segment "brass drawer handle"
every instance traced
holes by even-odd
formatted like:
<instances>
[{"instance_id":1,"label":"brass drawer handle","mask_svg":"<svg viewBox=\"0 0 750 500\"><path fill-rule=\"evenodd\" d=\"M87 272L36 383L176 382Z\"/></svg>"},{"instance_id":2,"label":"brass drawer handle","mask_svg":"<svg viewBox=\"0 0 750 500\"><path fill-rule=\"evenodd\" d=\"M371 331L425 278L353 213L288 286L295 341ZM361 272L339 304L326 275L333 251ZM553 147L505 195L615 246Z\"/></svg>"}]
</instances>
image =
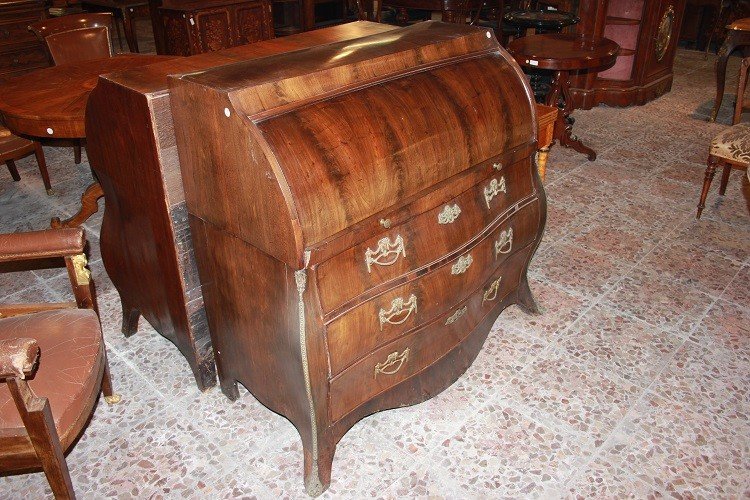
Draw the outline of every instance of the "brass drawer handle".
<instances>
[{"instance_id":1,"label":"brass drawer handle","mask_svg":"<svg viewBox=\"0 0 750 500\"><path fill-rule=\"evenodd\" d=\"M384 324L401 325L410 317L412 313L417 311L417 298L413 293L406 302L402 297L400 297L393 299L388 310L381 308L379 311L380 330L382 331ZM394 317L398 317L403 315L404 316L400 319L393 320Z\"/></svg>"},{"instance_id":2,"label":"brass drawer handle","mask_svg":"<svg viewBox=\"0 0 750 500\"><path fill-rule=\"evenodd\" d=\"M452 315L446 320L445 325L449 325L453 323L463 316L467 311L467 307L465 304L464 306L454 312L454 314Z\"/></svg>"},{"instance_id":3,"label":"brass drawer handle","mask_svg":"<svg viewBox=\"0 0 750 500\"><path fill-rule=\"evenodd\" d=\"M405 257L405 249L403 239L399 234L392 243L388 236L379 240L375 249L367 248L365 257L368 273L370 273L372 264L376 264L382 266L389 266L395 263L398 259L400 255Z\"/></svg>"},{"instance_id":4,"label":"brass drawer handle","mask_svg":"<svg viewBox=\"0 0 750 500\"><path fill-rule=\"evenodd\" d=\"M452 275L458 275L464 273L470 266L473 262L473 258L469 253L460 257L452 267L451 272Z\"/></svg>"},{"instance_id":5,"label":"brass drawer handle","mask_svg":"<svg viewBox=\"0 0 750 500\"><path fill-rule=\"evenodd\" d=\"M382 218L379 221L379 222L384 228L388 229L391 227L392 223L390 219L386 219Z\"/></svg>"},{"instance_id":6,"label":"brass drawer handle","mask_svg":"<svg viewBox=\"0 0 750 500\"><path fill-rule=\"evenodd\" d=\"M513 239L513 229L509 228L508 230L503 230L500 234L498 239L495 243L495 259L500 254L506 254L510 253L512 249Z\"/></svg>"},{"instance_id":7,"label":"brass drawer handle","mask_svg":"<svg viewBox=\"0 0 750 500\"><path fill-rule=\"evenodd\" d=\"M446 205L438 215L438 222L441 224L450 224L454 222L458 217L461 213L461 210L457 203L452 206Z\"/></svg>"},{"instance_id":8,"label":"brass drawer handle","mask_svg":"<svg viewBox=\"0 0 750 500\"><path fill-rule=\"evenodd\" d=\"M484 194L488 210L490 208L490 204L491 200L501 192L507 193L506 181L503 175L499 180L493 178L490 182L484 189Z\"/></svg>"},{"instance_id":9,"label":"brass drawer handle","mask_svg":"<svg viewBox=\"0 0 750 500\"><path fill-rule=\"evenodd\" d=\"M400 355L397 351L390 353L385 361L381 363L377 363L374 368L374 376L376 379L378 374L391 375L397 373L400 369L408 360L410 349L406 348Z\"/></svg>"},{"instance_id":10,"label":"brass drawer handle","mask_svg":"<svg viewBox=\"0 0 750 500\"><path fill-rule=\"evenodd\" d=\"M495 162L497 163L493 163L493 165L492 165L494 169L499 171L500 170L503 168L503 164L500 162Z\"/></svg>"},{"instance_id":11,"label":"brass drawer handle","mask_svg":"<svg viewBox=\"0 0 750 500\"><path fill-rule=\"evenodd\" d=\"M500 282L501 284L502 277L499 278L492 282L490 286L484 291L483 297L482 304L487 301L493 301L497 298Z\"/></svg>"}]
</instances>

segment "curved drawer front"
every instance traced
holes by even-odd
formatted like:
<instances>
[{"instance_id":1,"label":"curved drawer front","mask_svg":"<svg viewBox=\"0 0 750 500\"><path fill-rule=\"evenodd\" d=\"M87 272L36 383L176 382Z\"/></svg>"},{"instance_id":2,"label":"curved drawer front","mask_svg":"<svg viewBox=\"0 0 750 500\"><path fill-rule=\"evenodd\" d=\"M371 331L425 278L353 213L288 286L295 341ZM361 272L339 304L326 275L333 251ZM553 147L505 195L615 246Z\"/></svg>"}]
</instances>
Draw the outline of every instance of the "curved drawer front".
<instances>
[{"instance_id":1,"label":"curved drawer front","mask_svg":"<svg viewBox=\"0 0 750 500\"><path fill-rule=\"evenodd\" d=\"M363 403L423 370L453 349L473 330L492 309L517 287L531 248L511 256L501 268L495 273L465 301L460 303L425 327L392 342L376 350L331 380L330 385L331 418L335 422Z\"/></svg>"},{"instance_id":2,"label":"curved drawer front","mask_svg":"<svg viewBox=\"0 0 750 500\"><path fill-rule=\"evenodd\" d=\"M490 176L455 198L400 225L391 228L377 236L334 257L317 267L321 301L325 313L332 311L371 288L426 265L454 251L517 202L531 195L533 190L528 158L509 166L497 165ZM385 226L389 226L389 221L384 219L380 222Z\"/></svg>"},{"instance_id":3,"label":"curved drawer front","mask_svg":"<svg viewBox=\"0 0 750 500\"><path fill-rule=\"evenodd\" d=\"M327 328L327 333L332 374L336 375L361 357L404 333L430 321L470 295L511 255L529 245L535 237L539 219L539 202L533 202L500 224L479 242L439 268L425 275L365 302L332 321Z\"/></svg>"}]
</instances>

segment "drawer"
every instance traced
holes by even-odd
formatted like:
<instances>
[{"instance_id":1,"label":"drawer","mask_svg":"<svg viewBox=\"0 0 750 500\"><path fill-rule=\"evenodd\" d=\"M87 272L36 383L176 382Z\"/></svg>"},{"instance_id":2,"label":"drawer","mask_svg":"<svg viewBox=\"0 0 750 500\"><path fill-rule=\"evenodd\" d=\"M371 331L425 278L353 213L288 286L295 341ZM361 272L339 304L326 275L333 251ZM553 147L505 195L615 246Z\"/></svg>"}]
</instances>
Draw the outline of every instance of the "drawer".
<instances>
[{"instance_id":1,"label":"drawer","mask_svg":"<svg viewBox=\"0 0 750 500\"><path fill-rule=\"evenodd\" d=\"M318 280L322 307L325 312L333 311L370 289L434 262L445 255L454 252L516 203L530 196L533 192L532 178L529 174L529 160L525 159L493 171L490 175L474 186L446 203L419 215L333 257L318 266Z\"/></svg>"},{"instance_id":2,"label":"drawer","mask_svg":"<svg viewBox=\"0 0 750 500\"><path fill-rule=\"evenodd\" d=\"M39 43L38 38L28 28L29 24L33 23L39 20L39 18L30 18L12 22L0 22L0 45L13 44L21 44L26 43L38 45Z\"/></svg>"},{"instance_id":3,"label":"drawer","mask_svg":"<svg viewBox=\"0 0 750 500\"><path fill-rule=\"evenodd\" d=\"M360 405L422 371L448 353L467 337L492 309L517 287L531 248L509 257L504 266L466 300L424 327L376 350L330 381L330 404L331 418L335 422Z\"/></svg>"},{"instance_id":4,"label":"drawer","mask_svg":"<svg viewBox=\"0 0 750 500\"><path fill-rule=\"evenodd\" d=\"M539 203L535 201L496 226L491 232L442 266L412 281L366 301L331 321L327 326L326 332L330 355L331 374L337 375L358 359L407 332L430 321L470 295L513 253L528 246L535 238L539 219Z\"/></svg>"},{"instance_id":5,"label":"drawer","mask_svg":"<svg viewBox=\"0 0 750 500\"><path fill-rule=\"evenodd\" d=\"M0 54L0 72L13 71L18 69L22 69L38 67L44 67L48 65L48 59L44 47L40 46L37 46Z\"/></svg>"}]
</instances>

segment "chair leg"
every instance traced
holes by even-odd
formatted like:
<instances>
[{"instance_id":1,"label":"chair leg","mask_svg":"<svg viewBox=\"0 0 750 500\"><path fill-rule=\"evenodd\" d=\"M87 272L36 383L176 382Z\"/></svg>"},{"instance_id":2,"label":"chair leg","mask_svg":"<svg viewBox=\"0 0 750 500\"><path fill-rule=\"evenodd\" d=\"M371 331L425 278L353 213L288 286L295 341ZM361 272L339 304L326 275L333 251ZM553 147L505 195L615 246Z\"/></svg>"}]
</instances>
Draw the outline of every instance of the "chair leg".
<instances>
[{"instance_id":1,"label":"chair leg","mask_svg":"<svg viewBox=\"0 0 750 500\"><path fill-rule=\"evenodd\" d=\"M48 195L52 195L53 193L44 155L43 148L39 142L35 142L35 155L45 188Z\"/></svg>"},{"instance_id":2,"label":"chair leg","mask_svg":"<svg viewBox=\"0 0 750 500\"><path fill-rule=\"evenodd\" d=\"M105 348L104 357L104 371L102 381L102 392L104 396L105 401L110 405L119 403L122 397L114 392L112 383L107 354Z\"/></svg>"},{"instance_id":3,"label":"chair leg","mask_svg":"<svg viewBox=\"0 0 750 500\"><path fill-rule=\"evenodd\" d=\"M732 168L731 164L726 164L723 168L722 176L721 181L719 192L720 195L725 195L727 185Z\"/></svg>"},{"instance_id":4,"label":"chair leg","mask_svg":"<svg viewBox=\"0 0 750 500\"><path fill-rule=\"evenodd\" d=\"M740 71L738 88L732 125L738 124L742 113L745 92L747 84L748 74L750 71L750 61L747 59L743 59Z\"/></svg>"},{"instance_id":5,"label":"chair leg","mask_svg":"<svg viewBox=\"0 0 750 500\"><path fill-rule=\"evenodd\" d=\"M81 145L79 141L74 147L74 163L76 164L80 164L82 160L82 159Z\"/></svg>"},{"instance_id":6,"label":"chair leg","mask_svg":"<svg viewBox=\"0 0 750 500\"><path fill-rule=\"evenodd\" d=\"M38 398L32 393L25 381L14 379L8 381L8 385L16 404L22 399L26 404L21 412L21 416L31 441L56 499L76 499L72 483L59 438L55 427L48 400L44 398Z\"/></svg>"},{"instance_id":7,"label":"chair leg","mask_svg":"<svg viewBox=\"0 0 750 500\"><path fill-rule=\"evenodd\" d=\"M9 159L5 162L13 180L17 182L20 181L20 175L16 167L14 160Z\"/></svg>"},{"instance_id":8,"label":"chair leg","mask_svg":"<svg viewBox=\"0 0 750 500\"><path fill-rule=\"evenodd\" d=\"M718 164L716 158L710 155L707 163L707 167L705 173L704 181L698 206L696 219L700 219L703 210L705 206L705 201Z\"/></svg>"}]
</instances>

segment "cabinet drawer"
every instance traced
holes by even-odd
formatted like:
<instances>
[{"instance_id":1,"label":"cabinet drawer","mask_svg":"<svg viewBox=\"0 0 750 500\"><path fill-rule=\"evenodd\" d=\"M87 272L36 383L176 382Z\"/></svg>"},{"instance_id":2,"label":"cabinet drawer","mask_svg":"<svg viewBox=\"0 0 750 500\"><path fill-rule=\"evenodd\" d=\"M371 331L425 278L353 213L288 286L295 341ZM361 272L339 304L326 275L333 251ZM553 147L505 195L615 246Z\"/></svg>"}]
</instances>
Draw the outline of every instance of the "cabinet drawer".
<instances>
[{"instance_id":1,"label":"cabinet drawer","mask_svg":"<svg viewBox=\"0 0 750 500\"><path fill-rule=\"evenodd\" d=\"M408 331L428 322L470 295L511 255L529 245L535 237L539 219L539 204L536 200L496 226L489 234L453 259L437 269L408 283L368 300L335 319L327 326L327 338L330 354L331 372L334 376L361 357Z\"/></svg>"},{"instance_id":2,"label":"cabinet drawer","mask_svg":"<svg viewBox=\"0 0 750 500\"><path fill-rule=\"evenodd\" d=\"M510 257L490 279L464 302L460 303L433 322L420 329L376 350L330 381L330 408L332 421L337 421L361 404L368 401L423 370L456 347L482 320L492 309L517 287L531 248Z\"/></svg>"},{"instance_id":3,"label":"cabinet drawer","mask_svg":"<svg viewBox=\"0 0 750 500\"><path fill-rule=\"evenodd\" d=\"M533 194L532 177L528 174L529 160L525 159L512 165L495 170L491 175L468 190L444 204L417 216L339 254L318 266L318 274L321 302L325 312L333 311L369 289L431 263L456 250L516 203Z\"/></svg>"},{"instance_id":4,"label":"cabinet drawer","mask_svg":"<svg viewBox=\"0 0 750 500\"><path fill-rule=\"evenodd\" d=\"M0 22L0 45L15 44L21 44L25 43L37 45L39 44L37 37L30 31L28 29L29 24L33 23L39 20L38 16L37 18L26 18L11 22Z\"/></svg>"},{"instance_id":5,"label":"cabinet drawer","mask_svg":"<svg viewBox=\"0 0 750 500\"><path fill-rule=\"evenodd\" d=\"M44 47L40 46L36 46L26 49L22 49L10 52L0 53L0 72L5 72L28 68L43 67L47 66L48 62L46 53Z\"/></svg>"}]
</instances>

